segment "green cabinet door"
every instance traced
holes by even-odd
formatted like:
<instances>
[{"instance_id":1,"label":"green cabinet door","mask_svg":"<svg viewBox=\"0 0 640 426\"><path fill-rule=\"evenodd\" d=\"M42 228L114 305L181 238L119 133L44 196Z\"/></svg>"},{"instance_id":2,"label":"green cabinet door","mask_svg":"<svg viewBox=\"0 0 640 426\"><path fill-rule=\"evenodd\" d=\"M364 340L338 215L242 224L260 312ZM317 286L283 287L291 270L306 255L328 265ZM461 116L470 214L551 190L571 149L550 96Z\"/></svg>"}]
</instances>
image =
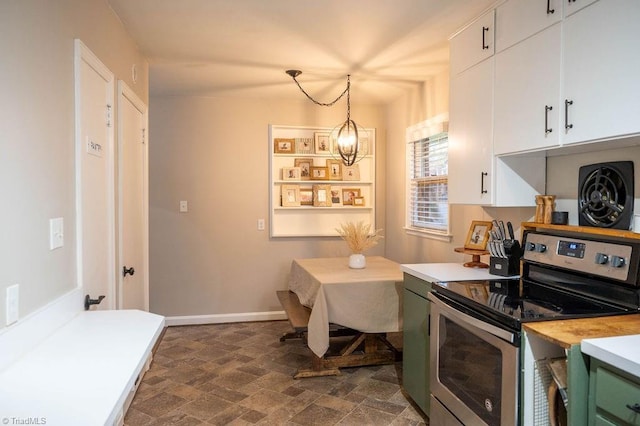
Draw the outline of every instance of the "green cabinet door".
<instances>
[{"instance_id":1,"label":"green cabinet door","mask_svg":"<svg viewBox=\"0 0 640 426\"><path fill-rule=\"evenodd\" d=\"M425 414L429 415L429 315L430 307L426 295L430 289L431 284L405 273L403 297L403 385L404 389Z\"/></svg>"}]
</instances>

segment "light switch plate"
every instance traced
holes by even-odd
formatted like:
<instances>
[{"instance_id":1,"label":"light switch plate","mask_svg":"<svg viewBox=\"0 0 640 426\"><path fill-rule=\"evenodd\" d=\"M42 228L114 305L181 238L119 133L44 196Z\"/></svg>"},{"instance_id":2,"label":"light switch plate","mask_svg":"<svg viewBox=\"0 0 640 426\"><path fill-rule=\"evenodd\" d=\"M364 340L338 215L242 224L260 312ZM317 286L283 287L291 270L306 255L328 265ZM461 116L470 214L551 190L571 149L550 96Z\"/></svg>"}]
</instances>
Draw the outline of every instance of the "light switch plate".
<instances>
[{"instance_id":1,"label":"light switch plate","mask_svg":"<svg viewBox=\"0 0 640 426\"><path fill-rule=\"evenodd\" d=\"M50 251L60 247L64 246L64 222L63 218L55 218L50 220Z\"/></svg>"},{"instance_id":2,"label":"light switch plate","mask_svg":"<svg viewBox=\"0 0 640 426\"><path fill-rule=\"evenodd\" d=\"M16 284L6 288L6 326L14 323L18 320L19 314L19 286L20 285Z\"/></svg>"},{"instance_id":3,"label":"light switch plate","mask_svg":"<svg viewBox=\"0 0 640 426\"><path fill-rule=\"evenodd\" d=\"M188 201L182 200L184 201L180 201L179 206L179 211L182 213L188 212Z\"/></svg>"}]
</instances>

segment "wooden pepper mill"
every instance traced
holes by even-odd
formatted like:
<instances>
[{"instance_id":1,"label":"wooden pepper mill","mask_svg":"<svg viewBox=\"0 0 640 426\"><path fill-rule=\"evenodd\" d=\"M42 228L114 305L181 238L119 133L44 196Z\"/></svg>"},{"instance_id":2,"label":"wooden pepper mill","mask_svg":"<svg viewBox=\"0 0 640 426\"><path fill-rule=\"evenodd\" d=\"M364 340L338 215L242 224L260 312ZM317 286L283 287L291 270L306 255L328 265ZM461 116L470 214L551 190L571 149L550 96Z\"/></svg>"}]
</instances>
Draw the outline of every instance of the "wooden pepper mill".
<instances>
[{"instance_id":1,"label":"wooden pepper mill","mask_svg":"<svg viewBox=\"0 0 640 426\"><path fill-rule=\"evenodd\" d=\"M544 209L543 218L543 224L551 224L552 220L552 214L554 210L555 205L555 201L556 195L547 195L543 196L542 195Z\"/></svg>"}]
</instances>

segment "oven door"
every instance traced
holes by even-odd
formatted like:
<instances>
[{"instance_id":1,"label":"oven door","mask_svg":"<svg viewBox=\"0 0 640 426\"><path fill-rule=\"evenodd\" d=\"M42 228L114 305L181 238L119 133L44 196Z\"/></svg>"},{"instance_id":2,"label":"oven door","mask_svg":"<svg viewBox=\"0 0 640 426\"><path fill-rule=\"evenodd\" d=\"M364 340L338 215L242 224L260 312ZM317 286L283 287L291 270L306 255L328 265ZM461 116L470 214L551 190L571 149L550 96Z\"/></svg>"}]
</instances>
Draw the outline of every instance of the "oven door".
<instances>
[{"instance_id":1,"label":"oven door","mask_svg":"<svg viewBox=\"0 0 640 426\"><path fill-rule=\"evenodd\" d=\"M519 334L497 327L456 309L444 301L447 297L430 293L428 297L431 302L430 387L432 395L464 425L512 426L518 423L518 390ZM446 300L455 306L456 301Z\"/></svg>"}]
</instances>

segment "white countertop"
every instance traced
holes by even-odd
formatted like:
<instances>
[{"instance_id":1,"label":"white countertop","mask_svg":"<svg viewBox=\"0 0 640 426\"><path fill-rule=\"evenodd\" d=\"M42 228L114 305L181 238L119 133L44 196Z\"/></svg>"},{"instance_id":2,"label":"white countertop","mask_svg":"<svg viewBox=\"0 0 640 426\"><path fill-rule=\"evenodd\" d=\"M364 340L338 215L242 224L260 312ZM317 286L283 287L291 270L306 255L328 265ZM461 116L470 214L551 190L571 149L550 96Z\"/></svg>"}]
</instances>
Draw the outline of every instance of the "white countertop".
<instances>
[{"instance_id":1,"label":"white countertop","mask_svg":"<svg viewBox=\"0 0 640 426\"><path fill-rule=\"evenodd\" d=\"M581 342L581 351L584 353L634 376L640 378L640 352L638 349L640 346L640 334L635 335L591 339L586 339Z\"/></svg>"},{"instance_id":2,"label":"white countertop","mask_svg":"<svg viewBox=\"0 0 640 426\"><path fill-rule=\"evenodd\" d=\"M476 280L499 279L503 279L507 277L490 274L488 268L475 268L465 267L460 263L423 263L419 264L402 264L400 269L404 272L429 282L448 281L465 281Z\"/></svg>"}]
</instances>

